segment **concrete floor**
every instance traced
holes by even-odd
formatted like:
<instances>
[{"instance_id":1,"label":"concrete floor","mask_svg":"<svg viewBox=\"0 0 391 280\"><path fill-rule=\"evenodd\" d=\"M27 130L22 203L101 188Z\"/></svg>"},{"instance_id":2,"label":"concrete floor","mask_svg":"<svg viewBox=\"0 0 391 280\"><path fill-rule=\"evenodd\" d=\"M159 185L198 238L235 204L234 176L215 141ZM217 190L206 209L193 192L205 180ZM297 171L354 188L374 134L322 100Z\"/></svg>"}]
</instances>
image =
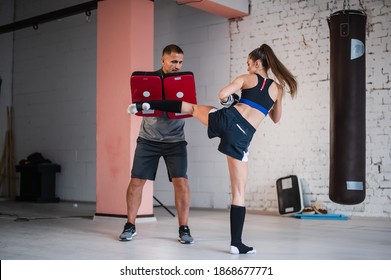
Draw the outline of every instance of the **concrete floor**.
<instances>
[{"instance_id":1,"label":"concrete floor","mask_svg":"<svg viewBox=\"0 0 391 280\"><path fill-rule=\"evenodd\" d=\"M118 237L122 230L126 219L95 216L95 204L79 203L77 208L69 202L51 203L35 203L4 200L0 202L0 260L242 260L391 260L391 220L384 218L366 218L352 217L347 220L303 220L291 217L255 214L247 213L243 238L246 244L256 248L257 253L253 255L229 255L229 212L220 210L190 209L190 226L192 235L196 243L189 245L180 244L177 240L177 219L173 217L162 207L155 207L155 219L140 219L137 223L137 235L131 242L119 242ZM175 213L175 209L170 209Z\"/></svg>"}]
</instances>

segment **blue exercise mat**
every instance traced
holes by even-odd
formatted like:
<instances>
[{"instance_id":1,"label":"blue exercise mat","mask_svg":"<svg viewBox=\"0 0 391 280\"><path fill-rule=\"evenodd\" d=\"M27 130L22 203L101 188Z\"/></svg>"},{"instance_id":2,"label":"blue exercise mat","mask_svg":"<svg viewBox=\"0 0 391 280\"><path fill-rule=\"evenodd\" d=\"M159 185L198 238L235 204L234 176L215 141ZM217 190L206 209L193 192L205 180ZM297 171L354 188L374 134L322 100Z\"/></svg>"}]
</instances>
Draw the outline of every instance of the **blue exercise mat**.
<instances>
[{"instance_id":1,"label":"blue exercise mat","mask_svg":"<svg viewBox=\"0 0 391 280\"><path fill-rule=\"evenodd\" d=\"M311 220L348 220L348 217L344 215L340 214L300 214L296 213L296 214L292 215L297 218Z\"/></svg>"}]
</instances>

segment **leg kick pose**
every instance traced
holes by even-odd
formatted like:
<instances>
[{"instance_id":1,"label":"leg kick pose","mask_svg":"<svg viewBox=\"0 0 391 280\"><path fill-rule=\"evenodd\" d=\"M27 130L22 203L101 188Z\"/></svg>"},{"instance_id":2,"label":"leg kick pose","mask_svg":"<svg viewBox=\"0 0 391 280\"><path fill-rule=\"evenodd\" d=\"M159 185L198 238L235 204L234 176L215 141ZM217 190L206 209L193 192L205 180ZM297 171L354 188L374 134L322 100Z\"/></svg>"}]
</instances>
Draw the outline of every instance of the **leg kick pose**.
<instances>
[{"instance_id":1,"label":"leg kick pose","mask_svg":"<svg viewBox=\"0 0 391 280\"><path fill-rule=\"evenodd\" d=\"M282 99L285 87L287 87L292 98L297 94L297 83L295 78L291 73L278 59L269 45L263 44L248 55L247 64L248 73L239 76L221 90L218 95L220 102L225 107L219 110L212 106L193 104L187 102L175 100L154 100L146 102L139 102L132 104L128 107L128 113L134 114L141 110L155 109L164 111L190 114L208 127L208 138L217 137L221 138L218 150L226 155L229 169L232 192L232 203L230 211L230 223L231 239L230 254L248 254L257 252L254 248L245 245L242 241L242 235L246 212L245 203L245 191L248 175L248 149L256 129L268 114L275 124L280 120L282 112ZM278 82L268 78L269 69L274 75ZM241 90L241 98L235 92Z\"/></svg>"}]
</instances>

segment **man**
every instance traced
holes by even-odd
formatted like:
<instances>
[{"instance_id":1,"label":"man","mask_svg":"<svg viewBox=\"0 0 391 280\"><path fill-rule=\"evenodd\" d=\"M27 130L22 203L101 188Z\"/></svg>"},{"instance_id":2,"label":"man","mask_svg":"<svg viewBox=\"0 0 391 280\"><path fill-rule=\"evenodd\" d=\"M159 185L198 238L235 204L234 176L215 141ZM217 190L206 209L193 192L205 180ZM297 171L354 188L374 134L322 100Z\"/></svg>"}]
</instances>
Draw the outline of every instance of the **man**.
<instances>
[{"instance_id":1,"label":"man","mask_svg":"<svg viewBox=\"0 0 391 280\"><path fill-rule=\"evenodd\" d=\"M182 119L169 119L165 112L161 117L143 117L137 142L131 175L131 179L127 191L127 222L119 238L122 241L130 241L136 234L135 220L142 200L142 190L147 180L155 180L156 173L160 157L164 158L168 173L169 179L173 183L175 195L175 205L178 213L179 233L179 241L183 244L189 244L194 243L188 224L188 219L190 203L190 191L187 178L187 142L185 141L184 128L185 121ZM184 54L181 48L177 45L171 44L164 48L162 54L162 67L155 72L162 77L166 74L180 71L183 63Z\"/></svg>"}]
</instances>

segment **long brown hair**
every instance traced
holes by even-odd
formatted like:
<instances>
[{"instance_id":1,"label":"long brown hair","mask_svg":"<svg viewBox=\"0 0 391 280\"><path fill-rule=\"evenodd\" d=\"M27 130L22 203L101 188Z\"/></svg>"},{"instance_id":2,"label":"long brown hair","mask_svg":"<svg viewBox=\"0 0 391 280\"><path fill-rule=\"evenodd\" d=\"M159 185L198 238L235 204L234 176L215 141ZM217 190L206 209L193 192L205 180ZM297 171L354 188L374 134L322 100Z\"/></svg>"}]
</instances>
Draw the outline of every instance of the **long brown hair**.
<instances>
[{"instance_id":1,"label":"long brown hair","mask_svg":"<svg viewBox=\"0 0 391 280\"><path fill-rule=\"evenodd\" d=\"M286 84L289 88L289 93L291 94L292 98L297 95L297 82L295 77L280 61L276 56L270 46L266 44L262 44L259 48L255 49L249 54L249 58L254 61L260 60L265 71L271 70L277 79L282 85L284 88Z\"/></svg>"}]
</instances>

